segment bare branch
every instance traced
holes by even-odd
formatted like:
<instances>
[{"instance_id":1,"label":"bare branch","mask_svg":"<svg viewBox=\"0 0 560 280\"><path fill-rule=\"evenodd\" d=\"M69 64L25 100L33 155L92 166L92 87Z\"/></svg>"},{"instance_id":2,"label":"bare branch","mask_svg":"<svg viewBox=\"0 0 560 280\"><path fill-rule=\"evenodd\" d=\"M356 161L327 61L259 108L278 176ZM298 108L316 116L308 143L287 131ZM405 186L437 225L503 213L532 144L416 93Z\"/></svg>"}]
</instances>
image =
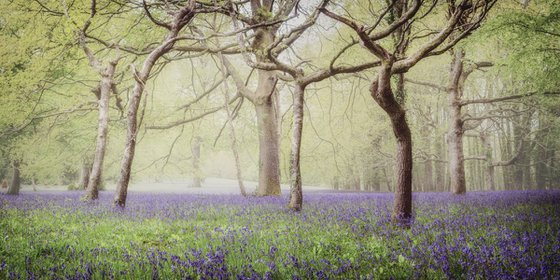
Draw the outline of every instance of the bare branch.
<instances>
[{"instance_id":1,"label":"bare branch","mask_svg":"<svg viewBox=\"0 0 560 280\"><path fill-rule=\"evenodd\" d=\"M146 13L147 17L155 24L161 27L163 27L169 30L171 30L172 26L168 23L161 22L154 18L149 10L146 0L142 0L143 8Z\"/></svg>"},{"instance_id":2,"label":"bare branch","mask_svg":"<svg viewBox=\"0 0 560 280\"><path fill-rule=\"evenodd\" d=\"M178 121L165 125L158 125L146 126L147 130L148 129L162 130L171 128L201 119L207 116L217 112L225 108L223 107L225 106L220 106L208 110L205 112L196 116ZM228 104L232 104L241 96L238 94L232 98L229 102Z\"/></svg>"},{"instance_id":3,"label":"bare branch","mask_svg":"<svg viewBox=\"0 0 560 280\"><path fill-rule=\"evenodd\" d=\"M248 99L252 102L254 102L255 98L255 93L252 91L248 89L235 68L226 57L223 57L223 63L227 72L232 78L234 82L239 93L240 94L244 97Z\"/></svg>"},{"instance_id":4,"label":"bare branch","mask_svg":"<svg viewBox=\"0 0 560 280\"><path fill-rule=\"evenodd\" d=\"M192 105L196 103L209 94L213 91L220 85L224 82L227 77L228 76L225 76L214 84L208 89L193 100L188 103L177 108L177 112L179 110L187 109Z\"/></svg>"},{"instance_id":5,"label":"bare branch","mask_svg":"<svg viewBox=\"0 0 560 280\"><path fill-rule=\"evenodd\" d=\"M321 12L329 17L342 23L353 29L358 35L366 48L373 54L382 60L388 60L390 55L384 48L370 39L366 31L364 26L358 24L354 21L350 19L344 17L331 12L322 7Z\"/></svg>"},{"instance_id":6,"label":"bare branch","mask_svg":"<svg viewBox=\"0 0 560 280\"><path fill-rule=\"evenodd\" d=\"M470 100L464 100L458 101L458 105L460 106L464 106L472 104L484 104L497 102L510 100L522 98L531 96L535 94L535 92L524 94L523 94L507 96L503 97L493 98L486 98Z\"/></svg>"},{"instance_id":7,"label":"bare branch","mask_svg":"<svg viewBox=\"0 0 560 280\"><path fill-rule=\"evenodd\" d=\"M374 62L370 62L355 66L341 66L335 67L331 69L327 69L319 70L306 76L301 79L302 84L307 85L312 83L321 81L327 78L337 75L337 74L352 73L358 72L375 67L381 66L381 61L376 61Z\"/></svg>"},{"instance_id":8,"label":"bare branch","mask_svg":"<svg viewBox=\"0 0 560 280\"><path fill-rule=\"evenodd\" d=\"M413 84L425 86L435 89L439 91L445 91L448 89L444 86L442 86L432 83L428 82L418 81L407 78L405 78L405 81Z\"/></svg>"},{"instance_id":9,"label":"bare branch","mask_svg":"<svg viewBox=\"0 0 560 280\"><path fill-rule=\"evenodd\" d=\"M459 106L464 106L472 104L482 104L491 103L510 100L517 99L525 97L529 97L537 94L539 92L528 92L530 93L516 95L494 98L486 98L471 100L463 100L459 102ZM560 92L549 91L541 93L543 96L558 95L560 95Z\"/></svg>"},{"instance_id":10,"label":"bare branch","mask_svg":"<svg viewBox=\"0 0 560 280\"><path fill-rule=\"evenodd\" d=\"M422 0L414 0L413 4L399 19L395 21L385 29L372 34L369 36L370 40L374 40L372 41L378 40L384 38L388 36L398 28L409 21L411 19L415 16L422 4Z\"/></svg>"},{"instance_id":11,"label":"bare branch","mask_svg":"<svg viewBox=\"0 0 560 280\"><path fill-rule=\"evenodd\" d=\"M392 73L402 73L406 72L423 58L430 52L436 48L445 41L454 30L461 17L463 13L463 9L458 9L452 16L447 23L445 28L444 28L435 36L429 41L419 48L417 52L410 56L405 59L396 62L393 66Z\"/></svg>"}]
</instances>

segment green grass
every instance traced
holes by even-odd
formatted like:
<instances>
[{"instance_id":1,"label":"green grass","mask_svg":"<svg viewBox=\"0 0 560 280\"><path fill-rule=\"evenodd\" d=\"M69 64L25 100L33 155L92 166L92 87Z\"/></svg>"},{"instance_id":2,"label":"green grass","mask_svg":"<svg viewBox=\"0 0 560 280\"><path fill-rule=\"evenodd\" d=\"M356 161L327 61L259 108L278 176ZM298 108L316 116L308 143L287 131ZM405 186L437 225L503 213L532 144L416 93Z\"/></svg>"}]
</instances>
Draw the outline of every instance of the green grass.
<instances>
[{"instance_id":1,"label":"green grass","mask_svg":"<svg viewBox=\"0 0 560 280\"><path fill-rule=\"evenodd\" d=\"M186 278L207 279L225 277L284 279L294 277L304 279L430 279L449 278L458 279L512 276L523 279L527 275L539 275L552 278L559 272L550 266L560 259L554 249L559 247L559 241L553 239L559 233L557 204L538 201L523 203L480 201L478 197L452 202L433 201L430 197L416 202L416 221L410 229L404 229L390 223L390 199L385 195L368 197L335 195L310 197L302 214L285 210L283 198L249 198L218 196L186 197L158 196L132 199L125 211L114 211L107 196L95 203L80 203L78 195L60 196L25 196L8 200L0 197L0 278L43 279L59 278L106 279L182 279ZM536 268L549 267L547 272L532 272L531 268Z\"/></svg>"}]
</instances>

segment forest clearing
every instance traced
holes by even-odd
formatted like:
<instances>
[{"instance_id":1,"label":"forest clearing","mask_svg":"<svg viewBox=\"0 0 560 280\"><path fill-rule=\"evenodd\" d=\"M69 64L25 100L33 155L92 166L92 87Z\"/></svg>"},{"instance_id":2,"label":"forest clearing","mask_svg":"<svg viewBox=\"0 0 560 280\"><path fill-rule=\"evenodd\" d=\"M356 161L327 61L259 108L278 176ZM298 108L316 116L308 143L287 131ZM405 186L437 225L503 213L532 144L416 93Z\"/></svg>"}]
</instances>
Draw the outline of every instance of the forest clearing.
<instances>
[{"instance_id":1,"label":"forest clearing","mask_svg":"<svg viewBox=\"0 0 560 280\"><path fill-rule=\"evenodd\" d=\"M560 6L555 0L101 0L1 0L0 5L0 231L0 279L559 279L560 273Z\"/></svg>"}]
</instances>

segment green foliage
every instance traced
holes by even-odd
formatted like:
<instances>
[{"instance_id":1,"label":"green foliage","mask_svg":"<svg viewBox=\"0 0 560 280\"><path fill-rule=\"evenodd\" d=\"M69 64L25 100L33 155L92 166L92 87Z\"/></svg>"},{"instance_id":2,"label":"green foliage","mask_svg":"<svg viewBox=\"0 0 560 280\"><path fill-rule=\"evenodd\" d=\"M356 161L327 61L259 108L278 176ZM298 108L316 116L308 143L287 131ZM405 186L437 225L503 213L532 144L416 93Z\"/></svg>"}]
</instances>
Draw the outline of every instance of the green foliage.
<instances>
[{"instance_id":1,"label":"green foliage","mask_svg":"<svg viewBox=\"0 0 560 280\"><path fill-rule=\"evenodd\" d=\"M560 87L560 51L558 47L560 40L560 7L556 1L547 0L535 2L531 1L527 7L523 8L518 5L500 10L496 17L489 21L483 28L479 38L475 43L485 39L495 40L497 49L500 59L499 63L504 66L504 70L512 74L518 88L523 88L528 91L544 92L549 91L558 91Z\"/></svg>"}]
</instances>

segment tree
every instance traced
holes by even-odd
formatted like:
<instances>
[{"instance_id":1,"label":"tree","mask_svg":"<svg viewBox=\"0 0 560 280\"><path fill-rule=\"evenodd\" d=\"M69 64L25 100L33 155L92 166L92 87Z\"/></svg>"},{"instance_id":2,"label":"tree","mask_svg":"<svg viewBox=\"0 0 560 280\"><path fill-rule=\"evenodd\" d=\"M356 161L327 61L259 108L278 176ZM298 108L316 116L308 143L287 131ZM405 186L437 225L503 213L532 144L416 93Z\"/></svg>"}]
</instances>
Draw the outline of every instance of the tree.
<instances>
[{"instance_id":1,"label":"tree","mask_svg":"<svg viewBox=\"0 0 560 280\"><path fill-rule=\"evenodd\" d=\"M149 52L143 63L141 70L138 72L133 68L133 74L135 82L127 113L127 135L124 152L121 163L120 175L114 200L114 204L119 207L125 207L129 180L130 182L131 169L134 156L138 131L138 111L146 83L150 76L152 69L158 60L165 54L172 50L174 45L177 41L191 38L193 37L181 37L179 34L184 27L190 22L197 13L208 11L199 8L195 1L190 1L175 11L171 22L167 23L161 22L153 18L145 1L144 2L144 9L148 17L157 25L164 28L168 31L165 39Z\"/></svg>"},{"instance_id":2,"label":"tree","mask_svg":"<svg viewBox=\"0 0 560 280\"><path fill-rule=\"evenodd\" d=\"M10 195L18 195L21 187L20 168L20 164L18 160L14 160L12 164L13 172L11 182L8 189L7 194Z\"/></svg>"},{"instance_id":3,"label":"tree","mask_svg":"<svg viewBox=\"0 0 560 280\"><path fill-rule=\"evenodd\" d=\"M279 112L278 93L276 88L279 78L274 67L263 67L263 64L270 64L272 47L279 36L278 32L281 25L292 12L298 1L286 1L278 2L267 0L253 0L246 3L250 4L250 17L244 16L241 11L242 5L233 5L223 13L231 17L237 33L241 51L247 64L257 70L257 84L255 89L251 90L246 86L235 68L229 61L224 60L228 73L234 80L239 93L252 103L255 107L259 140L259 182L256 193L258 196L276 195L280 194L279 121ZM254 33L250 42L246 42L242 30L251 30ZM247 26L243 29L239 26L238 20ZM284 47L275 51L280 52L288 46ZM254 59L247 54L253 54Z\"/></svg>"},{"instance_id":4,"label":"tree","mask_svg":"<svg viewBox=\"0 0 560 280\"><path fill-rule=\"evenodd\" d=\"M466 67L464 64L464 50L458 49L453 51L453 58L451 64L449 79L449 83L447 88L448 94L448 103L450 119L449 130L447 136L449 169L452 192L456 194L462 194L466 192L465 172L464 163L465 160L463 152L463 136L467 128L464 121L461 109L466 104L461 100L463 95L464 87L465 82L470 74L476 69L483 67L491 67L492 63L485 62L475 63Z\"/></svg>"},{"instance_id":5,"label":"tree","mask_svg":"<svg viewBox=\"0 0 560 280\"><path fill-rule=\"evenodd\" d=\"M49 103L52 91L60 79L70 75L71 69L64 61L73 57L73 53L66 49L68 39L59 37L61 28L58 21L44 14L29 13L40 6L23 1L10 1L0 3L0 9L7 12L0 17L0 40L4 43L0 51L0 56L4 59L0 60L0 88L3 92L0 96L0 101L3 105L0 115L0 140L2 148L3 160L7 160L13 168L12 185L9 192L13 194L18 194L21 183L21 176L25 174L26 163L24 158L29 147L25 146L27 141L34 137L36 131L47 118L61 114L54 113L58 104Z\"/></svg>"},{"instance_id":6,"label":"tree","mask_svg":"<svg viewBox=\"0 0 560 280\"><path fill-rule=\"evenodd\" d=\"M357 44L352 42L346 46L331 59L328 67L310 67L306 69L300 67L300 63L294 65L280 60L280 55L297 41L311 27L315 24L320 14L320 10L326 6L329 1L320 1L316 7L310 6L307 18L300 24L291 28L282 35L277 35L281 23L289 21L288 17L294 9L295 17L300 10L296 1L286 1L276 8L277 14L266 21L252 22L258 24L270 24L273 32L268 35L273 37L265 42L256 41L259 48L252 50L256 58L253 62L250 57L245 57L246 62L252 67L263 73L274 71L282 72L288 76L277 77L293 84L293 101L292 105L293 115L293 123L291 145L290 168L290 197L288 207L294 211L301 211L303 203L303 197L300 164L305 93L306 87L313 83L319 82L338 74L356 72L376 66L376 62L360 64L356 66L340 65L335 65L336 61L351 47ZM241 93L251 93L243 84L241 79L230 62L224 59L225 65ZM266 1L252 1L253 9L265 8L271 12L275 10L272 4ZM261 146L266 138L271 141L269 137L264 137L264 140L260 134ZM263 178L261 173L259 187ZM241 42L241 49L246 43ZM250 45L255 47L255 41ZM261 153L261 163L264 161ZM261 189L257 193L263 194ZM274 169L280 169L277 165ZM259 34L257 28L257 39ZM295 57L299 58L296 53Z\"/></svg>"},{"instance_id":7,"label":"tree","mask_svg":"<svg viewBox=\"0 0 560 280\"><path fill-rule=\"evenodd\" d=\"M466 186L463 149L463 136L465 132L478 126L486 119L491 119L497 115L491 113L487 113L480 116L464 116L461 109L466 106L474 104L489 104L517 99L543 93L535 91L493 98L481 98L469 100L463 100L463 94L465 82L473 70L493 66L491 62L466 62L464 48L456 48L452 53L453 58L451 63L448 87L448 103L450 114L450 125L447 137L450 174L452 192L456 194L465 194ZM534 40L540 41L532 52L527 50L525 42L523 48L515 51L526 54L518 58L524 60L528 58L541 60L538 57L544 54L548 57L549 53L542 53L541 45L549 45L547 36L542 37L541 34L551 35L549 30L553 30L558 21L553 19L558 15L559 11L553 9L550 14L532 17L528 13L515 11L511 15L507 13L501 15L490 24L490 29L496 29L496 25L511 29L504 32L520 32L524 34L522 39L514 36L501 34L502 38L515 44L515 40L520 39L527 42L527 34L536 35ZM524 151L528 148L526 136L529 125L530 115L513 127L518 139L517 149L509 160L494 162L492 161L488 150L490 146L487 135L481 134L480 137L487 150L485 157L477 157L486 161L486 181L489 188L494 190L494 166L508 166L516 163L521 163L528 153ZM519 166L516 174L518 183L527 186L532 183L522 181L530 181L530 174L526 174L530 169L525 166ZM519 61L511 60L506 62L512 64L511 69L525 69L525 65L518 65ZM527 8L528 2L523 5L523 9ZM544 89L550 89L550 83ZM518 113L521 117L524 114ZM553 89L558 88L553 85ZM538 79L534 76L533 80Z\"/></svg>"},{"instance_id":8,"label":"tree","mask_svg":"<svg viewBox=\"0 0 560 280\"><path fill-rule=\"evenodd\" d=\"M390 51L380 44L380 40L389 36L398 28L402 26L408 29L414 25L414 21L424 16L417 14L423 2L416 0L409 3L403 0L402 5L409 7L401 17L386 27L379 29L379 20L368 27L360 24L355 20L324 10L326 15L346 25L355 31L365 47L376 57L380 60L381 66L371 84L370 91L374 100L387 114L390 118L397 143L397 185L395 191L395 198L393 214L393 218L397 221L405 223L412 217L412 142L411 133L406 118L406 112L397 101L393 92L391 82L391 77L396 74L405 73L421 60L427 57L441 54L450 49L459 41L465 37L478 27L495 1L477 2L476 6L470 1L461 1L457 6L453 0L448 2L449 17L444 27L426 42L421 44L414 53L406 57L395 57L396 50ZM404 31L400 41L413 41L414 37L407 36ZM454 33L453 37L448 43L444 42ZM428 14L433 9L428 7ZM391 9L391 4L385 10Z\"/></svg>"},{"instance_id":9,"label":"tree","mask_svg":"<svg viewBox=\"0 0 560 280\"><path fill-rule=\"evenodd\" d=\"M202 177L201 179L200 161L201 143L202 139L200 137L196 137L193 139L192 148L192 160L193 172L192 187L198 188L202 187L201 186Z\"/></svg>"},{"instance_id":10,"label":"tree","mask_svg":"<svg viewBox=\"0 0 560 280\"><path fill-rule=\"evenodd\" d=\"M91 49L87 46L86 39L86 34L97 11L96 0L92 0L91 5L90 16L85 22L83 26L78 32L78 37L79 44L87 58L91 67L101 76L98 87L93 90L98 100L98 128L95 153L90 172L88 173L89 178L84 197L85 200L94 200L98 198L98 191L103 169L107 140L109 117L109 102L111 92L118 94L116 88L117 86L114 78L117 65L121 58L117 52L116 58L110 61L106 65L95 56Z\"/></svg>"}]
</instances>

